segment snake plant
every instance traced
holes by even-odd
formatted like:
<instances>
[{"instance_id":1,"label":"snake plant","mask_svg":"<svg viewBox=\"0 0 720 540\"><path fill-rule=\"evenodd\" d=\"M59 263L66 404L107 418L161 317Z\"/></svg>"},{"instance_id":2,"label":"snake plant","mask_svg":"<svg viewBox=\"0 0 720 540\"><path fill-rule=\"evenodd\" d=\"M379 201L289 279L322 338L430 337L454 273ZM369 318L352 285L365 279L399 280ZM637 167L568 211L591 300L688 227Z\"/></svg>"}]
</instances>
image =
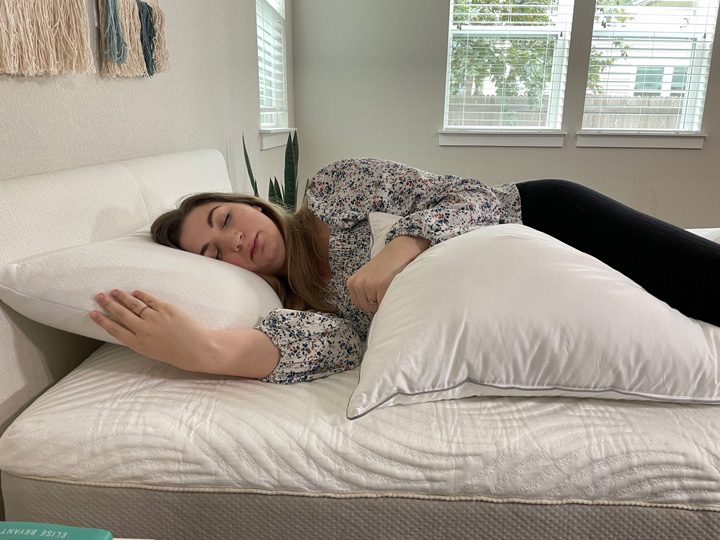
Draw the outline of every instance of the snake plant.
<instances>
[{"instance_id":1,"label":"snake plant","mask_svg":"<svg viewBox=\"0 0 720 540\"><path fill-rule=\"evenodd\" d=\"M298 167L299 155L297 135L290 133L286 145L284 179L284 187L280 185L276 177L270 179L268 194L268 200L283 207L290 212L295 212L297 205L298 175ZM243 146L245 161L254 195L259 197L257 183L254 177L245 144L244 135L243 138Z\"/></svg>"}]
</instances>

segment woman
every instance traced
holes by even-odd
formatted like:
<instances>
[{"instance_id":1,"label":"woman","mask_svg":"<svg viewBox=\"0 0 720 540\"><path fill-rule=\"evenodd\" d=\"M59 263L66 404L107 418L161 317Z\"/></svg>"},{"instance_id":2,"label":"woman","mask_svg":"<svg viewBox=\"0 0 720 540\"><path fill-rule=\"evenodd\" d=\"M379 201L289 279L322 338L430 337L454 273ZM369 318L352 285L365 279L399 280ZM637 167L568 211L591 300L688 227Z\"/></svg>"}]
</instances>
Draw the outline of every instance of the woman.
<instances>
[{"instance_id":1,"label":"woman","mask_svg":"<svg viewBox=\"0 0 720 540\"><path fill-rule=\"evenodd\" d=\"M428 247L478 227L517 222L537 229L598 258L634 280L651 293L691 317L720 326L720 289L715 281L720 274L720 245L631 209L582 186L559 180L543 180L490 187L476 180L435 175L396 163L373 159L339 161L318 172L308 190L308 199L302 209L291 216L260 199L240 195L204 194L187 198L180 207L156 219L151 232L159 243L240 266L263 276L279 294L285 308L271 312L254 330L213 331L205 328L177 307L137 290L132 296L121 290L97 297L98 302L123 325L117 324L97 310L90 314L94 321L115 337L141 354L188 370L256 378L269 382L286 383L309 380L356 367L361 359L360 345L392 279ZM369 259L371 236L367 217L373 210L403 216L390 230L386 246L374 259Z\"/></svg>"}]
</instances>

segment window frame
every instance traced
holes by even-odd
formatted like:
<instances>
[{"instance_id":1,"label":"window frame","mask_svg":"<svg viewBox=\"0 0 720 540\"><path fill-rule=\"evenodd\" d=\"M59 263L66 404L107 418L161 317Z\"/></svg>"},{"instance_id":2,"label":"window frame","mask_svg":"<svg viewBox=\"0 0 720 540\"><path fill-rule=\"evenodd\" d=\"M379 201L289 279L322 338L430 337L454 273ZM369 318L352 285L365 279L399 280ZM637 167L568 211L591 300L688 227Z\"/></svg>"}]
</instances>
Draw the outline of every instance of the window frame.
<instances>
[{"instance_id":1,"label":"window frame","mask_svg":"<svg viewBox=\"0 0 720 540\"><path fill-rule=\"evenodd\" d=\"M681 128L667 129L654 128L650 129L616 129L604 127L600 128L587 128L582 120L580 132L585 133L606 134L610 135L614 133L660 135L664 134L701 135L702 119L707 88L707 83L703 92L703 83L692 76L693 68L703 69L697 65L701 60L702 54L712 53L712 42L686 39L690 46L689 66L657 65L658 66L633 64L635 68L646 67L661 67L665 70L685 67L690 73L685 73L685 78L691 78L686 90L665 90L664 78L668 75L663 72L663 81L657 93L684 92L682 110L682 124ZM592 41L604 39L608 40L621 35L626 42L635 40L644 41L651 37L657 37L657 42L666 39L686 38L686 35L669 32L656 36L654 31L641 32L636 30L621 31L613 30L597 30L593 27ZM653 91L643 92L642 90L632 89L633 96L639 92L649 96ZM701 107L691 106L691 102L702 102ZM711 57L707 69L711 67L712 59ZM583 106L583 118L586 111ZM671 81L667 88L673 85ZM586 88L586 96L589 95ZM670 74L672 80L674 75Z\"/></svg>"},{"instance_id":2,"label":"window frame","mask_svg":"<svg viewBox=\"0 0 720 540\"><path fill-rule=\"evenodd\" d=\"M450 68L450 55L446 56L446 76L443 105L443 128L438 130L437 142L441 146L490 146L563 147L565 136L572 131L573 146L587 148L597 147L606 148L657 148L702 149L708 134L701 132L668 132L656 133L631 131L603 132L582 129L582 123L588 72L589 53L592 47L592 32L595 13L595 7L577 0L574 4L572 42L570 48L562 129L556 131L535 129L513 131L457 129L447 129L444 124L448 98L447 85L447 72ZM704 41L702 46L710 51L718 45ZM673 75L670 75L668 87L672 85ZM448 49L452 39L447 35Z\"/></svg>"},{"instance_id":3,"label":"window frame","mask_svg":"<svg viewBox=\"0 0 720 540\"><path fill-rule=\"evenodd\" d=\"M450 0L447 48L444 110L440 145L458 145L461 138L456 136L464 133L472 135L475 141L494 139L490 137L480 137L476 135L515 133L526 135L534 133L553 134L561 134L562 117L567 69L569 65L569 50L572 27L572 11L574 7L574 0L558 0L558 9L569 9L570 19L566 26L556 24L552 25L523 26L519 25L493 27L489 25L455 30L454 15L455 0ZM451 97L450 86L452 73L453 43L458 35L465 36L505 36L521 38L528 37L541 37L554 36L556 43L554 48L552 65L550 66L551 78L549 84L549 97L546 115L548 119L546 126L509 125L495 126L465 126L451 125L449 118ZM555 69L558 61L566 63L559 70ZM507 136L497 140L510 140ZM551 139L544 137L545 143ZM530 139L525 138L526 143Z\"/></svg>"},{"instance_id":4,"label":"window frame","mask_svg":"<svg viewBox=\"0 0 720 540\"><path fill-rule=\"evenodd\" d=\"M279 132L287 132L289 128L288 80L286 9L285 0L256 0L256 18L258 62L259 107L260 113L259 117L261 134L273 134ZM270 23L261 12L260 9L271 10L281 19L280 46L281 50L280 61L282 72L281 89L266 81L278 74L274 53L278 50L278 41L274 40L269 49L265 47L265 30L262 23ZM270 57L272 65L267 69L264 65ZM264 73L266 69L274 72L268 78ZM273 105L267 105L266 100L280 103ZM276 91L283 95L279 100L275 95Z\"/></svg>"}]
</instances>

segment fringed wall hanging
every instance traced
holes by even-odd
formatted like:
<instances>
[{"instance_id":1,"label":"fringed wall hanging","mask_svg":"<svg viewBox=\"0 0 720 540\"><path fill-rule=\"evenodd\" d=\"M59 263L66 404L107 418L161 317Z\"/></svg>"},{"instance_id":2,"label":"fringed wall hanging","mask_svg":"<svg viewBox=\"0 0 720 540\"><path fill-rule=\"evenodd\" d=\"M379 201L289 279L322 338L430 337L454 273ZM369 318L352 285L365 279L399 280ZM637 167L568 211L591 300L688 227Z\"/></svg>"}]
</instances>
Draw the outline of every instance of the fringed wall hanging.
<instances>
[{"instance_id":1,"label":"fringed wall hanging","mask_svg":"<svg viewBox=\"0 0 720 540\"><path fill-rule=\"evenodd\" d=\"M94 73L95 69L89 42L89 20L84 0L0 0L0 73L16 75L35 76L47 74L86 73Z\"/></svg>"},{"instance_id":2,"label":"fringed wall hanging","mask_svg":"<svg viewBox=\"0 0 720 540\"><path fill-rule=\"evenodd\" d=\"M165 22L164 15L156 0L98 0L100 30L101 74L106 77L125 77L152 76L156 73L169 70L169 56L166 46L164 28Z\"/></svg>"}]
</instances>

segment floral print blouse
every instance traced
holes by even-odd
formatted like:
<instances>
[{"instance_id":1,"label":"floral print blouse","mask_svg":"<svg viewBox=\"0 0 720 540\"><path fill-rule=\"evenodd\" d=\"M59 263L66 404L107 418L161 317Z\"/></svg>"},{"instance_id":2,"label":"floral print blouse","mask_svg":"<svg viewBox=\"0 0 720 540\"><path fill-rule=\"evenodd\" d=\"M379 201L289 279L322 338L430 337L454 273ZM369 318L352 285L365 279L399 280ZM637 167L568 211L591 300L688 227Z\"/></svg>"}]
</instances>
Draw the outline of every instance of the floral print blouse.
<instances>
[{"instance_id":1,"label":"floral print blouse","mask_svg":"<svg viewBox=\"0 0 720 540\"><path fill-rule=\"evenodd\" d=\"M331 164L317 173L307 190L309 209L328 226L330 234L329 258L332 273L330 288L335 294L326 300L338 309L338 314L280 309L272 311L256 328L264 332L282 353L278 367L263 381L286 384L310 380L357 367L362 359L361 342L366 338L373 314L355 309L346 286L347 279L370 260L371 234L368 218L369 212L381 212L402 216L390 230L386 242L400 235L418 236L430 240L430 246L479 227L508 223L521 223L520 195L515 184L488 186L477 180L431 174L399 163L376 159L348 159Z\"/></svg>"}]
</instances>

